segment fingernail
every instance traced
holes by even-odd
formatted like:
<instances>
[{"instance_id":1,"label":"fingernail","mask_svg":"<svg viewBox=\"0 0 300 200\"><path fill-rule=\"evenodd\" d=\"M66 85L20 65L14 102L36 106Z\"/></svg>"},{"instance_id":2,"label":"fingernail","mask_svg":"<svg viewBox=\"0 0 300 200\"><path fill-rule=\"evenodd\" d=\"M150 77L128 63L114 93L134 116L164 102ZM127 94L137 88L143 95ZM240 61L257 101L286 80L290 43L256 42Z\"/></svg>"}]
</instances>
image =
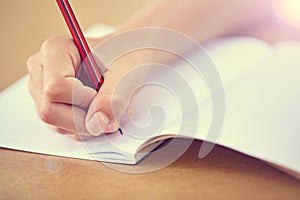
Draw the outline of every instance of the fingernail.
<instances>
[{"instance_id":1,"label":"fingernail","mask_svg":"<svg viewBox=\"0 0 300 200\"><path fill-rule=\"evenodd\" d=\"M118 130L120 126L118 122L112 122L114 123L110 123L106 128L107 131L110 132L114 132Z\"/></svg>"},{"instance_id":2,"label":"fingernail","mask_svg":"<svg viewBox=\"0 0 300 200\"><path fill-rule=\"evenodd\" d=\"M89 120L87 124L87 128L91 135L97 136L104 132L109 122L109 120L107 116L101 112L96 112L90 120Z\"/></svg>"}]
</instances>

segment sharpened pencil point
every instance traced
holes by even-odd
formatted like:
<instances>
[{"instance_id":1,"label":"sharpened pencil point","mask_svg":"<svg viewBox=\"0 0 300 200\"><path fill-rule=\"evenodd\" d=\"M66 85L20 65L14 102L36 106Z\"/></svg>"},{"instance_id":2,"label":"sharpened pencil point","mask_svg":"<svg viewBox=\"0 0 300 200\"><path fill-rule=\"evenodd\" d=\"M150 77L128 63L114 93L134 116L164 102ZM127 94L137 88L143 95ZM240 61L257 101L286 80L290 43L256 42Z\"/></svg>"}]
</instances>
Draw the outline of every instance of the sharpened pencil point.
<instances>
[{"instance_id":1,"label":"sharpened pencil point","mask_svg":"<svg viewBox=\"0 0 300 200\"><path fill-rule=\"evenodd\" d=\"M121 128L119 128L118 131L119 131L122 136L123 134L123 132Z\"/></svg>"}]
</instances>

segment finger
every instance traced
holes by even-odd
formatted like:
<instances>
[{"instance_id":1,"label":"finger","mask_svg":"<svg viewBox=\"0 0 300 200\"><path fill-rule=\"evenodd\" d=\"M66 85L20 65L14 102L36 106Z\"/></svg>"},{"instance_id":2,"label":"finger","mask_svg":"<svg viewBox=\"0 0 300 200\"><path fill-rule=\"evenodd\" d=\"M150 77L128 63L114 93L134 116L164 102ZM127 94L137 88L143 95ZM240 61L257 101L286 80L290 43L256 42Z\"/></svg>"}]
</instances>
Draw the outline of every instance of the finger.
<instances>
[{"instance_id":1,"label":"finger","mask_svg":"<svg viewBox=\"0 0 300 200\"><path fill-rule=\"evenodd\" d=\"M37 67L41 68L42 67L42 63L40 53L38 52L34 54L28 58L26 64L27 70L31 79L41 78L40 75L42 74L38 73L37 73L39 69Z\"/></svg>"},{"instance_id":2,"label":"finger","mask_svg":"<svg viewBox=\"0 0 300 200\"><path fill-rule=\"evenodd\" d=\"M67 135L70 134L74 134L74 133L62 128L57 127L53 126L52 126L55 131L61 134Z\"/></svg>"},{"instance_id":3,"label":"finger","mask_svg":"<svg viewBox=\"0 0 300 200\"><path fill-rule=\"evenodd\" d=\"M82 136L80 136L76 133L60 128L56 127L53 126L54 130L59 133L64 135L72 139L73 140L78 141L82 141L84 140Z\"/></svg>"},{"instance_id":4,"label":"finger","mask_svg":"<svg viewBox=\"0 0 300 200\"><path fill-rule=\"evenodd\" d=\"M140 56L134 55L128 57L125 57L116 62L109 68L107 70L104 75L104 83L100 89L100 90L94 99L89 108L86 119L86 129L93 135L98 135L104 132L113 132L117 131L120 126L119 124L120 118L127 110L129 105L129 100L137 86L142 85L147 77L152 73L151 69L134 71L138 69L137 60Z\"/></svg>"},{"instance_id":5,"label":"finger","mask_svg":"<svg viewBox=\"0 0 300 200\"><path fill-rule=\"evenodd\" d=\"M115 90L117 86L120 79L126 74L128 69L117 70L117 68L109 70L105 73L105 81L100 90L94 99L89 108L86 119L86 127L90 134L95 135L99 135L105 132L113 132L117 131L120 126L118 121L121 116L125 113L128 107L128 99L129 89L127 89L131 87L131 83L129 86L122 85L125 87L119 90Z\"/></svg>"},{"instance_id":6,"label":"finger","mask_svg":"<svg viewBox=\"0 0 300 200\"><path fill-rule=\"evenodd\" d=\"M40 63L40 55L37 53L30 57L27 62L27 69L29 73L30 77L28 81L28 89L37 107L38 108L42 99L43 78L43 69Z\"/></svg>"},{"instance_id":7,"label":"finger","mask_svg":"<svg viewBox=\"0 0 300 200\"><path fill-rule=\"evenodd\" d=\"M68 136L68 137L76 141L81 141L79 135L75 134L70 134L66 136Z\"/></svg>"},{"instance_id":8,"label":"finger","mask_svg":"<svg viewBox=\"0 0 300 200\"><path fill-rule=\"evenodd\" d=\"M40 112L39 114L41 119L46 123L61 129L65 129L65 133L70 132L85 135L87 134L87 130L85 128L85 119L86 115L85 111L75 106L64 104L47 102L43 102L40 107Z\"/></svg>"},{"instance_id":9,"label":"finger","mask_svg":"<svg viewBox=\"0 0 300 200\"><path fill-rule=\"evenodd\" d=\"M78 141L82 141L94 138L95 137L89 136L91 135L87 136L80 135L78 134L73 132L60 128L54 127L55 131L68 137L74 140Z\"/></svg>"},{"instance_id":10,"label":"finger","mask_svg":"<svg viewBox=\"0 0 300 200\"><path fill-rule=\"evenodd\" d=\"M92 89L84 85L77 79L75 77L76 72L80 66L80 57L75 45L71 39L67 37L54 37L56 38L51 38L45 41L41 49L41 55L43 63L44 71L44 94L48 101L52 102L56 102L72 104L77 105L83 107L87 107L95 96L96 92Z\"/></svg>"},{"instance_id":11,"label":"finger","mask_svg":"<svg viewBox=\"0 0 300 200\"><path fill-rule=\"evenodd\" d=\"M68 137L76 141L83 141L88 140L93 138L95 137L87 136L79 135L74 133L72 134L67 135Z\"/></svg>"},{"instance_id":12,"label":"finger","mask_svg":"<svg viewBox=\"0 0 300 200\"><path fill-rule=\"evenodd\" d=\"M43 63L44 67L47 68L49 77L57 76L64 77L71 77L69 76L75 77L76 71L80 67L81 61L80 56L76 47L71 38L64 36L58 36L51 38L47 39L42 45L41 50L41 56Z\"/></svg>"},{"instance_id":13,"label":"finger","mask_svg":"<svg viewBox=\"0 0 300 200\"><path fill-rule=\"evenodd\" d=\"M29 92L32 98L35 105L36 111L39 116L40 110L40 105L43 98L41 92L40 93L39 89L34 89L36 88L34 83L32 79L29 79L27 85Z\"/></svg>"},{"instance_id":14,"label":"finger","mask_svg":"<svg viewBox=\"0 0 300 200\"><path fill-rule=\"evenodd\" d=\"M48 79L48 82L44 81L45 87L44 85L44 90L43 92L46 99L51 102L56 103L63 103L75 105L84 108L88 107L94 98L97 93L95 90L89 87L84 85L81 81L74 77L68 77L55 80L57 78L53 77L53 80L49 81ZM48 75L45 69L44 72L44 77Z\"/></svg>"}]
</instances>

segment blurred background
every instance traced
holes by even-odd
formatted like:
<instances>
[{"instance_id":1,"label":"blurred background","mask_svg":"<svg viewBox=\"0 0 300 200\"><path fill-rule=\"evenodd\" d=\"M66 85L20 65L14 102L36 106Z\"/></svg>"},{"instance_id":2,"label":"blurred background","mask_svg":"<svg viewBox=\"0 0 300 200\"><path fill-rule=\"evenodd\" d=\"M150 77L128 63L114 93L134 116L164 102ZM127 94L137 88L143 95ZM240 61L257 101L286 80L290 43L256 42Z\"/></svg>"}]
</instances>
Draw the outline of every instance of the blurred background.
<instances>
[{"instance_id":1,"label":"blurred background","mask_svg":"<svg viewBox=\"0 0 300 200\"><path fill-rule=\"evenodd\" d=\"M70 34L60 12L55 0L1 0L0 15L0 23L1 27L0 36L0 53L1 57L0 90L2 90L26 73L26 61L29 56L38 51L42 42L47 38L54 35L65 34ZM112 25L117 25L121 23L130 16L144 4L147 0L70 0L70 2L81 26L83 30L96 23L104 23Z\"/></svg>"},{"instance_id":2,"label":"blurred background","mask_svg":"<svg viewBox=\"0 0 300 200\"><path fill-rule=\"evenodd\" d=\"M18 79L26 73L26 61L28 57L39 50L40 46L45 39L53 35L66 34L70 35L66 25L56 3L56 0L1 0L0 15L1 28L0 35L0 53L1 57L0 87L0 91ZM103 23L111 25L117 25L123 22L145 4L147 0L69 0L72 6L82 28L84 30L96 23ZM282 28L271 30L271 34L280 34L278 30L285 34L290 35L295 38L295 34L299 39L300 31L300 0L272 0L280 18L285 22L295 25L299 28L297 32L290 28L284 31Z\"/></svg>"}]
</instances>

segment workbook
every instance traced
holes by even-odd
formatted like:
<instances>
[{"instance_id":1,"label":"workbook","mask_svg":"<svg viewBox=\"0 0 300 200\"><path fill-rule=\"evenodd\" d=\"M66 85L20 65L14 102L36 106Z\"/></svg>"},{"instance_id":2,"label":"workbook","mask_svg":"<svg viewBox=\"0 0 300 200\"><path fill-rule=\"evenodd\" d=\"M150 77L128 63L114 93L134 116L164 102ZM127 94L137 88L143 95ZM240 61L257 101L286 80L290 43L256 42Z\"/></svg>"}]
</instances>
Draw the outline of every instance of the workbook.
<instances>
[{"instance_id":1,"label":"workbook","mask_svg":"<svg viewBox=\"0 0 300 200\"><path fill-rule=\"evenodd\" d=\"M290 170L300 174L300 43L295 41L283 42L275 45L271 45L257 39L244 37L235 37L233 38L223 38L207 44L207 52L218 71L223 84L224 94L225 115L220 114L222 120L220 132L208 134L214 117L219 114L215 110L213 99L214 93L207 86L205 78L201 77L185 62L175 63L172 69L176 69L187 85L178 84L177 87L182 90L190 90L194 96L183 101L179 95L158 84L150 84L143 87L133 96L130 104L132 115L130 119L121 120L122 134L120 132L105 134L82 142L73 140L55 131L40 120L35 111L35 107L27 89L27 75L0 93L1 124L0 147L30 152L115 163L130 164L135 164L146 157L150 157L169 145L168 154L161 154L163 159L168 159L169 155L179 155L187 149L192 140L204 140L207 146L206 150L210 150L215 143ZM167 71L159 70L159 73L153 73L153 80L168 80L170 67L160 66ZM184 143L172 143L172 139L165 142L169 138L185 138ZM192 56L202 56L194 52Z\"/></svg>"}]
</instances>

